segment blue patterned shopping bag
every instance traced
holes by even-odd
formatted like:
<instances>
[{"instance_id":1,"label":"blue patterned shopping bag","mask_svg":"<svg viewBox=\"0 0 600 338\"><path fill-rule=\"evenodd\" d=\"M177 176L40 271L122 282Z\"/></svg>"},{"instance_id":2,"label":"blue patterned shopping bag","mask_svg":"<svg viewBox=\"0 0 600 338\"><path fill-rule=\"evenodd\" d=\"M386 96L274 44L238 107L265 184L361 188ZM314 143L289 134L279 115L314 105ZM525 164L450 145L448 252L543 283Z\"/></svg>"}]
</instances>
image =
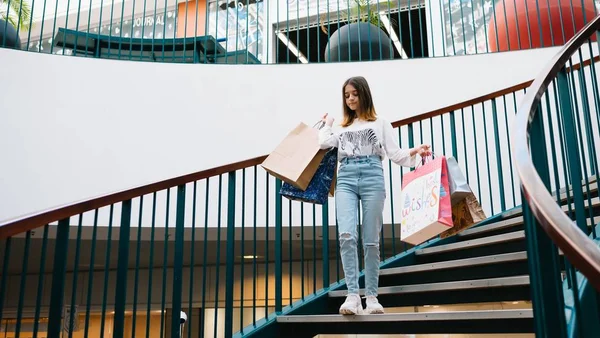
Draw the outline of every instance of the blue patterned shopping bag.
<instances>
[{"instance_id":1,"label":"blue patterned shopping bag","mask_svg":"<svg viewBox=\"0 0 600 338\"><path fill-rule=\"evenodd\" d=\"M327 152L318 167L313 177L305 191L295 187L292 185L284 182L280 190L281 195L291 200L299 201L316 204L324 204L328 199L329 194L332 190L332 185L335 179L337 166L337 148L334 148Z\"/></svg>"}]
</instances>

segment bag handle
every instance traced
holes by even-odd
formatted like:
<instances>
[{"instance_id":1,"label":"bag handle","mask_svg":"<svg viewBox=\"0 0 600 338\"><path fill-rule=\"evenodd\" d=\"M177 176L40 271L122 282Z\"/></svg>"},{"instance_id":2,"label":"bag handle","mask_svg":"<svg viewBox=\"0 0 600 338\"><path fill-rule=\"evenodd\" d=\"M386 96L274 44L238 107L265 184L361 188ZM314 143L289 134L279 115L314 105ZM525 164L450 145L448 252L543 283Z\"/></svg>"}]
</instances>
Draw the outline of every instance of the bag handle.
<instances>
[{"instance_id":1,"label":"bag handle","mask_svg":"<svg viewBox=\"0 0 600 338\"><path fill-rule=\"evenodd\" d=\"M423 157L421 157L421 161L419 161L415 167L415 169L419 168L419 167L423 166L427 163L433 161L438 155L437 153L431 152L431 154L427 156Z\"/></svg>"},{"instance_id":2,"label":"bag handle","mask_svg":"<svg viewBox=\"0 0 600 338\"><path fill-rule=\"evenodd\" d=\"M319 129L322 129L325 125L325 121L323 120L319 120L318 122L314 124L312 128L314 128L318 125L321 125L315 129L321 130Z\"/></svg>"}]
</instances>

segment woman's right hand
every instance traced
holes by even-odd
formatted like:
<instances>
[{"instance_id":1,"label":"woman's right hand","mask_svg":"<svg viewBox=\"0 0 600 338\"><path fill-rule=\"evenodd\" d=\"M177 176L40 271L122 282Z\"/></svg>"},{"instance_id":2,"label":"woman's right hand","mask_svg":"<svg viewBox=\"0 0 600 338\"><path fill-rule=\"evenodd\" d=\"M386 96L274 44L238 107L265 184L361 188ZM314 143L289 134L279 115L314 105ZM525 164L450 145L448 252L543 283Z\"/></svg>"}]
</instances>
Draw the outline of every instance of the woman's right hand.
<instances>
[{"instance_id":1,"label":"woman's right hand","mask_svg":"<svg viewBox=\"0 0 600 338\"><path fill-rule=\"evenodd\" d=\"M335 119L329 116L328 117L328 113L325 113L322 118L322 119L330 128L333 124L334 120Z\"/></svg>"}]
</instances>

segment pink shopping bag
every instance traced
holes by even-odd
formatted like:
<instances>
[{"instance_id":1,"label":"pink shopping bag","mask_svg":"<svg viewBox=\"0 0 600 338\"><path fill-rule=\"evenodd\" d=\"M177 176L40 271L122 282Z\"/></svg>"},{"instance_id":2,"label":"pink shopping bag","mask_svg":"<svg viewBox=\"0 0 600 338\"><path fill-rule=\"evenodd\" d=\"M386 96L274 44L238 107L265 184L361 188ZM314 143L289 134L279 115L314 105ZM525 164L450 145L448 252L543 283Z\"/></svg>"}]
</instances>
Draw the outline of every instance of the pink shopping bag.
<instances>
[{"instance_id":1,"label":"pink shopping bag","mask_svg":"<svg viewBox=\"0 0 600 338\"><path fill-rule=\"evenodd\" d=\"M433 159L429 158L424 165L403 176L402 190L400 202L402 207L401 222L401 240L410 244L417 245L440 234L453 226L451 202L446 158L442 156L437 156Z\"/></svg>"}]
</instances>

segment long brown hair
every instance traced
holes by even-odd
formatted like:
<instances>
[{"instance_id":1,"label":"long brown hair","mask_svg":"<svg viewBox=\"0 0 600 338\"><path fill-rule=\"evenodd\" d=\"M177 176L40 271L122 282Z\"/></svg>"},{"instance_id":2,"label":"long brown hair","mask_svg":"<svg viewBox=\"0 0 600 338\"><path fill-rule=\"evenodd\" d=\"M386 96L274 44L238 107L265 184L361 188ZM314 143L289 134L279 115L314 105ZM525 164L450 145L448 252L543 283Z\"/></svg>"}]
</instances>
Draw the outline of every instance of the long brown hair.
<instances>
[{"instance_id":1,"label":"long brown hair","mask_svg":"<svg viewBox=\"0 0 600 338\"><path fill-rule=\"evenodd\" d=\"M366 79L362 76L350 77L345 81L342 87L342 91L343 113L344 117L341 126L344 127L350 126L357 117L367 121L374 121L378 118L374 107L370 88ZM358 91L359 104L360 108L358 114L347 106L345 95L345 89L347 85L351 85Z\"/></svg>"}]
</instances>

